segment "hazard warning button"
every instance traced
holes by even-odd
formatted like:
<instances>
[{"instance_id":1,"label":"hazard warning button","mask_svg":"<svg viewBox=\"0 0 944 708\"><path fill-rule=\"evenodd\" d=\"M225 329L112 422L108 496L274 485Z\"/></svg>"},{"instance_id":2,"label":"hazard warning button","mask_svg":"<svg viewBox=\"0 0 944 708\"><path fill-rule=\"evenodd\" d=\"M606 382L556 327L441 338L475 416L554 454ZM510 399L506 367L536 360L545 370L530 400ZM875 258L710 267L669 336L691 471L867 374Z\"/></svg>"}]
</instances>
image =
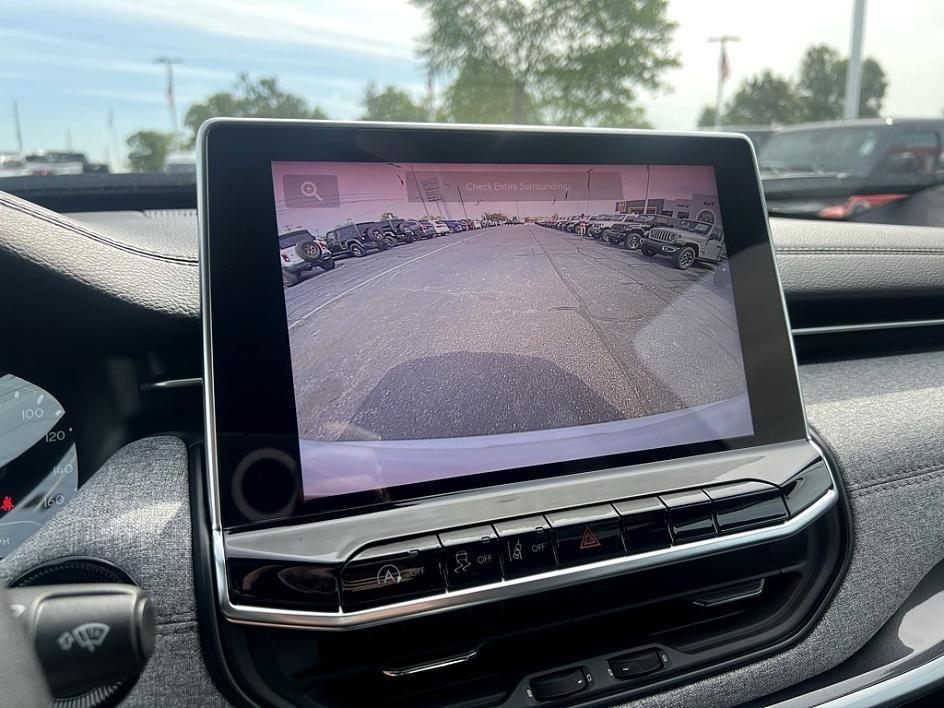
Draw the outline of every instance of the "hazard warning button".
<instances>
[{"instance_id":1,"label":"hazard warning button","mask_svg":"<svg viewBox=\"0 0 944 708\"><path fill-rule=\"evenodd\" d=\"M563 567L584 564L624 555L625 551L621 534L619 517L611 505L600 505L549 514L546 517L554 531L559 565Z\"/></svg>"}]
</instances>

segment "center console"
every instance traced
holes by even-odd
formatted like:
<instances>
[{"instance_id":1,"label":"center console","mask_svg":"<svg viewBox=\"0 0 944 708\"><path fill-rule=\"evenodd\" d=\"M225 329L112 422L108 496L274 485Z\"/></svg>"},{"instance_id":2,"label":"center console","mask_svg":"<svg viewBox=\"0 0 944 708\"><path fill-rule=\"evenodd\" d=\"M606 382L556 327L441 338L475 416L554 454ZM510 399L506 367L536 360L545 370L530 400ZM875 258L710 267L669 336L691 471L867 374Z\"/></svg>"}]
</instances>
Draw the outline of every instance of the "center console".
<instances>
[{"instance_id":1,"label":"center console","mask_svg":"<svg viewBox=\"0 0 944 708\"><path fill-rule=\"evenodd\" d=\"M825 452L807 431L787 324L750 143L738 136L564 130L220 120L205 126L199 140L207 441L194 457L198 518L197 571L214 678L235 702L282 705L608 705L780 649L799 639L828 600L849 551L842 491Z\"/></svg>"}]
</instances>

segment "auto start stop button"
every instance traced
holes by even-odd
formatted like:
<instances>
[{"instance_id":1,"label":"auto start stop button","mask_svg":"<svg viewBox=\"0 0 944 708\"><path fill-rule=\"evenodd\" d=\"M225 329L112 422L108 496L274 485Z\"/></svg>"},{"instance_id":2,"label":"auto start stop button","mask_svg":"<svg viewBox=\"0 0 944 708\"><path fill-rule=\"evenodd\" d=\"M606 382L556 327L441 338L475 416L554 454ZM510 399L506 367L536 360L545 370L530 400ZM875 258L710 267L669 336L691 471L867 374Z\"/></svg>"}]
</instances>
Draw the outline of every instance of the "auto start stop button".
<instances>
[{"instance_id":1,"label":"auto start stop button","mask_svg":"<svg viewBox=\"0 0 944 708\"><path fill-rule=\"evenodd\" d=\"M437 593L444 591L444 582L440 566L441 548L437 536L427 536L407 541L369 548L356 555L343 569L341 577L343 610L362 609Z\"/></svg>"}]
</instances>

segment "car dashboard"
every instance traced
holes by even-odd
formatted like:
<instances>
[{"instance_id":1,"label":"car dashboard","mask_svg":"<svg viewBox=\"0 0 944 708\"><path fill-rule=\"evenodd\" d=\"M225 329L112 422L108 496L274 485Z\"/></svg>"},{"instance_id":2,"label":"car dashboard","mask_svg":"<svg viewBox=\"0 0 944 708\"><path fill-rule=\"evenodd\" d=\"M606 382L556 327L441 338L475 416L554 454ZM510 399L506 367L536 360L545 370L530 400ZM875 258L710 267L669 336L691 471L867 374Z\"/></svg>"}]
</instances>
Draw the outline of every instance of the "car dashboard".
<instances>
[{"instance_id":1,"label":"car dashboard","mask_svg":"<svg viewBox=\"0 0 944 708\"><path fill-rule=\"evenodd\" d=\"M221 705L259 702L288 703L285 694L247 696L231 674L231 651L260 675L279 673L308 695L360 705L383 694L394 705L433 705L457 685L483 703L539 666L527 653L545 651L563 666L614 628L639 633L613 605L612 594L638 592L628 587L600 584L581 594L561 586L530 605L507 597L499 616L472 609L450 619L414 619L415 640L437 634L436 656L458 656L482 639L468 628L489 626L503 661L521 662L513 682L498 660L481 674L427 685L416 678L390 684L363 668L380 664L394 673L414 660L400 633L379 628L325 637L319 649L336 658L332 675L318 673L308 633L266 628L254 636L228 635L206 593L210 537L204 532L206 496L199 468L203 436L197 217L194 208L57 213L0 193L0 290L7 334L0 358L0 577L9 584L57 560L96 558L119 567L153 598L157 623L154 654L141 676L127 687L123 704ZM771 219L771 229L799 363L800 382L810 425L841 482L836 516L825 518L801 544L765 547L765 553L786 556L774 573L759 558L753 574L732 569L746 557L717 555L690 570L754 583L758 578L790 600L776 611L797 616L790 632L755 654L717 658L680 682L669 678L640 681L632 705L756 705L875 704L883 684L944 656L944 621L927 607L941 598L944 520L944 281L944 231L937 229ZM743 621L746 616L720 609L701 615L686 604L685 621L652 630L658 646L682 646L659 665L718 643L726 622ZM653 596L636 598L642 606L668 596L667 580L654 571L646 577ZM562 632L550 618L563 606L586 622ZM931 674L898 688L895 701L928 688ZM678 607L661 607L652 615L680 617ZM817 597L832 598L815 612L810 608ZM817 552L840 539L828 559ZM787 567L796 571L799 585L793 588ZM331 683L348 671L356 680Z\"/></svg>"}]
</instances>

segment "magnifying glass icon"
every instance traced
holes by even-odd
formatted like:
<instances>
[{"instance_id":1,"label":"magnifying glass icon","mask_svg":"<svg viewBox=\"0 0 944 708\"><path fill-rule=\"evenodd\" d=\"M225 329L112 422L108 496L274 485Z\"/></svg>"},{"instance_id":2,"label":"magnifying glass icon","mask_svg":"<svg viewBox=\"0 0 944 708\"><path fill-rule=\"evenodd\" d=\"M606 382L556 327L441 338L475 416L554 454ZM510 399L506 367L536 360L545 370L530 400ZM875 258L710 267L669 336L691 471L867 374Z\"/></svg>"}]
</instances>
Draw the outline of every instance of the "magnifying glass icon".
<instances>
[{"instance_id":1,"label":"magnifying glass icon","mask_svg":"<svg viewBox=\"0 0 944 708\"><path fill-rule=\"evenodd\" d=\"M306 181L301 183L300 188L303 195L308 198L314 198L321 202L323 201L322 197L318 194L317 185L311 181Z\"/></svg>"}]
</instances>

